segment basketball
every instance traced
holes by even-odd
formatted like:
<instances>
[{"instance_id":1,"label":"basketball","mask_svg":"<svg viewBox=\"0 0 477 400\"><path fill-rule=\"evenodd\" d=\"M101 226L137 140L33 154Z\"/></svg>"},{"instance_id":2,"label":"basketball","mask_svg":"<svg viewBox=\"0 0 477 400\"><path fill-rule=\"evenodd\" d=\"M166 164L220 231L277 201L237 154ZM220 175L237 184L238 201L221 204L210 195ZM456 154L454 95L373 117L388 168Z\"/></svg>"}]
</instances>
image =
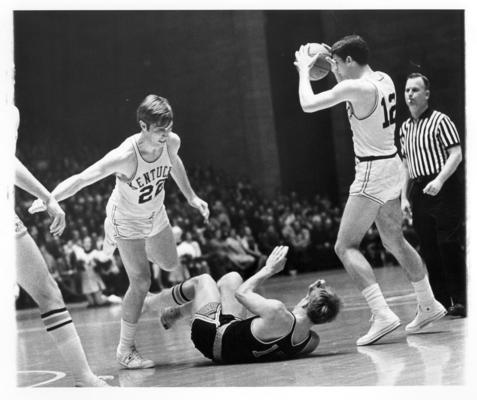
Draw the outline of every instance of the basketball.
<instances>
[{"instance_id":1,"label":"basketball","mask_svg":"<svg viewBox=\"0 0 477 400\"><path fill-rule=\"evenodd\" d=\"M318 53L320 54L313 65L310 70L310 81L317 81L322 79L327 76L331 68L329 62L325 60L327 56L331 56L330 52L322 45L317 43L311 43L308 49L308 53L311 57Z\"/></svg>"}]
</instances>

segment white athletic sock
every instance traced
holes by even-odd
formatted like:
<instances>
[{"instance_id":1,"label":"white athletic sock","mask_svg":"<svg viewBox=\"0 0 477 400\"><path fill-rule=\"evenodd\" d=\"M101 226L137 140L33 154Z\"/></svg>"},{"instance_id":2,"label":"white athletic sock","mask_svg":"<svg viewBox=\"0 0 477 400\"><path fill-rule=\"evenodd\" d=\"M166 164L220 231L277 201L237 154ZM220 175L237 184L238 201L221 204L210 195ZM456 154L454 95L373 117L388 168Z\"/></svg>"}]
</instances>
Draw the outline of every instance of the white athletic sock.
<instances>
[{"instance_id":1,"label":"white athletic sock","mask_svg":"<svg viewBox=\"0 0 477 400\"><path fill-rule=\"evenodd\" d=\"M379 286L377 282L365 288L362 293L366 300L371 310L374 315L384 313L390 311L385 299Z\"/></svg>"},{"instance_id":2,"label":"white athletic sock","mask_svg":"<svg viewBox=\"0 0 477 400\"><path fill-rule=\"evenodd\" d=\"M135 344L135 336L137 327L137 323L130 323L122 319L121 318L120 341L118 348L119 353L125 353L129 351L131 347Z\"/></svg>"},{"instance_id":3,"label":"white athletic sock","mask_svg":"<svg viewBox=\"0 0 477 400\"><path fill-rule=\"evenodd\" d=\"M71 371L74 377L76 384L85 384L96 378L89 367L81 342L67 308L52 310L41 315L42 320L48 333L52 337L61 353L64 360L67 366Z\"/></svg>"},{"instance_id":4,"label":"white athletic sock","mask_svg":"<svg viewBox=\"0 0 477 400\"><path fill-rule=\"evenodd\" d=\"M427 274L423 279L417 282L410 282L414 288L417 298L418 303L423 306L429 306L435 301L433 292L428 279Z\"/></svg>"}]
</instances>

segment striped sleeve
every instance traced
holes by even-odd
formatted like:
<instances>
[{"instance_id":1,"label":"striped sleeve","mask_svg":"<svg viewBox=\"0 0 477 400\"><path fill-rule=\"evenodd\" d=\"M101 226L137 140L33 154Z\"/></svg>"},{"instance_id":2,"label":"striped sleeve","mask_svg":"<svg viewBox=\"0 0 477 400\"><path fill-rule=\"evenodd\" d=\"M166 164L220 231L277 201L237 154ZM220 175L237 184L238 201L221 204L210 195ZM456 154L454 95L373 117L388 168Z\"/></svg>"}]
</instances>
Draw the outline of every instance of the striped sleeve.
<instances>
[{"instance_id":1,"label":"striped sleeve","mask_svg":"<svg viewBox=\"0 0 477 400\"><path fill-rule=\"evenodd\" d=\"M445 148L449 148L454 146L460 144L460 140L459 135L455 126L451 119L445 114L441 114L442 118L440 119L438 128L439 132L439 138L441 142Z\"/></svg>"}]
</instances>

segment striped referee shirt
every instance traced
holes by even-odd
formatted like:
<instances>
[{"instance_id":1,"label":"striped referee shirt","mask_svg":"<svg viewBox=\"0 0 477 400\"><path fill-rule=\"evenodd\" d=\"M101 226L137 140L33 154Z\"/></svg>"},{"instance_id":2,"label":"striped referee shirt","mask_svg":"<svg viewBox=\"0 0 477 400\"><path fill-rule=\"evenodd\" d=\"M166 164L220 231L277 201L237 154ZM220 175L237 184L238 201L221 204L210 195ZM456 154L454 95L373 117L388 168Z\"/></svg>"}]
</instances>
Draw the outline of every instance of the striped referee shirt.
<instances>
[{"instance_id":1,"label":"striped referee shirt","mask_svg":"<svg viewBox=\"0 0 477 400\"><path fill-rule=\"evenodd\" d=\"M401 126L400 131L401 153L406 160L411 180L412 179L438 174L443 167L448 157L447 149L460 144L460 139L458 133L454 124L448 116L438 111L427 108L418 119L408 118Z\"/></svg>"}]
</instances>

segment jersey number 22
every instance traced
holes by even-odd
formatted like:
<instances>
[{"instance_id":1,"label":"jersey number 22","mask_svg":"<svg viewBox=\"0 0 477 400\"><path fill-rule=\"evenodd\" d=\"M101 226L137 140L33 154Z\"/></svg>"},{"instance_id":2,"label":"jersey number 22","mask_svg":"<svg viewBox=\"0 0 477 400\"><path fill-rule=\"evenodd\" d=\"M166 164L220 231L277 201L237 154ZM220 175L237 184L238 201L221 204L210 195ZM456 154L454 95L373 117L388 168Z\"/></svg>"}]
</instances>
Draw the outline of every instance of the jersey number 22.
<instances>
[{"instance_id":1,"label":"jersey number 22","mask_svg":"<svg viewBox=\"0 0 477 400\"><path fill-rule=\"evenodd\" d=\"M164 186L165 181L164 179L162 180L158 180L156 183L156 189L154 194L153 196L154 185L148 185L144 187L140 190L141 195L139 197L138 203L141 204L149 201L154 197L152 196L156 197L162 190Z\"/></svg>"}]
</instances>

